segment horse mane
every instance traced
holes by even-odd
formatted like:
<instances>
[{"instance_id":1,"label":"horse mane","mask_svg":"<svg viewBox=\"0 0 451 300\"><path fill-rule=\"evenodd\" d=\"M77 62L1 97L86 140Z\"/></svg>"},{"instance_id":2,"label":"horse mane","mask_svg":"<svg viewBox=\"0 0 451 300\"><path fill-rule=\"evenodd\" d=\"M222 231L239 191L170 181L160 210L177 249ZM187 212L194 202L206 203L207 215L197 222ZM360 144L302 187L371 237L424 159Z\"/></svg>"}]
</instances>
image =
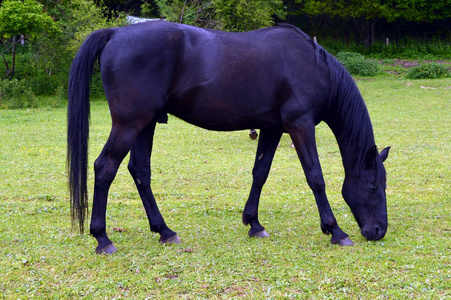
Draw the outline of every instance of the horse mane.
<instances>
[{"instance_id":1,"label":"horse mane","mask_svg":"<svg viewBox=\"0 0 451 300\"><path fill-rule=\"evenodd\" d=\"M350 151L353 155L353 159L348 165L352 167L363 158L369 148L375 145L373 129L367 108L360 92L353 78L341 63L324 49L320 52L325 52L326 64L328 67L331 80L330 98L329 99L330 115L326 122L335 134L342 153Z\"/></svg>"},{"instance_id":2,"label":"horse mane","mask_svg":"<svg viewBox=\"0 0 451 300\"><path fill-rule=\"evenodd\" d=\"M313 41L308 35L295 26L286 23L276 24L277 25L292 30L297 33L308 43L313 47L315 52L316 62L323 61L329 70L331 85L329 95L329 115L325 116L324 120L333 131L341 150L343 159L346 153L352 153L352 161L344 162L345 165L352 167L362 159L370 147L375 145L373 129L367 108L358 88L353 78L342 64L332 55L321 46Z\"/></svg>"}]
</instances>

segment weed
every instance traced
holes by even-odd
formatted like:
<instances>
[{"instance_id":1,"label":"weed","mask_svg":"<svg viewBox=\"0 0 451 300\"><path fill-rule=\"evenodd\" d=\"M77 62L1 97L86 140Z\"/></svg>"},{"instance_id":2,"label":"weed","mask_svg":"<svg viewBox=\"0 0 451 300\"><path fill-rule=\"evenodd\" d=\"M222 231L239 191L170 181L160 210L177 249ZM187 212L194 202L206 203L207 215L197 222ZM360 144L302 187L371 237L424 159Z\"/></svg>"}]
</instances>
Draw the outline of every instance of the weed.
<instances>
[{"instance_id":1,"label":"weed","mask_svg":"<svg viewBox=\"0 0 451 300\"><path fill-rule=\"evenodd\" d=\"M24 80L11 79L13 80L6 80L0 81L0 108L17 108L30 107L35 105L35 98L33 94L31 89Z\"/></svg>"},{"instance_id":2,"label":"weed","mask_svg":"<svg viewBox=\"0 0 451 300\"><path fill-rule=\"evenodd\" d=\"M347 69L349 73L353 75L366 76L373 76L377 75L380 71L380 66L378 62L373 60L367 59L362 55L357 53L349 52L339 52L336 57L343 65Z\"/></svg>"},{"instance_id":3,"label":"weed","mask_svg":"<svg viewBox=\"0 0 451 300\"><path fill-rule=\"evenodd\" d=\"M445 78L449 78L450 76L450 72L449 67L440 64L434 63L427 63L429 64L424 64L414 67L410 68L407 73L406 77L410 79L424 79Z\"/></svg>"}]
</instances>

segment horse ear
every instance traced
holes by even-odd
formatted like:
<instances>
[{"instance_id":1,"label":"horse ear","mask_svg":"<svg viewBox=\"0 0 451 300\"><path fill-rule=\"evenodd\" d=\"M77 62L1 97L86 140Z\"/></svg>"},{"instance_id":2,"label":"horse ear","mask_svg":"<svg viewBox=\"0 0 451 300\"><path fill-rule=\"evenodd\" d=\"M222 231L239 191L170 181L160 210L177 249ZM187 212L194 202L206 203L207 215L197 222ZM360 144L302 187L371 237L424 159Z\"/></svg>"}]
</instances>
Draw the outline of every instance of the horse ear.
<instances>
[{"instance_id":1,"label":"horse ear","mask_svg":"<svg viewBox=\"0 0 451 300\"><path fill-rule=\"evenodd\" d=\"M375 163L377 155L378 155L377 147L378 146L374 145L367 151L365 159L365 164L368 168L372 167Z\"/></svg>"},{"instance_id":2,"label":"horse ear","mask_svg":"<svg viewBox=\"0 0 451 300\"><path fill-rule=\"evenodd\" d=\"M390 148L391 147L386 147L388 148L383 149L379 155L381 160L383 161L381 162L384 162L388 156Z\"/></svg>"}]
</instances>

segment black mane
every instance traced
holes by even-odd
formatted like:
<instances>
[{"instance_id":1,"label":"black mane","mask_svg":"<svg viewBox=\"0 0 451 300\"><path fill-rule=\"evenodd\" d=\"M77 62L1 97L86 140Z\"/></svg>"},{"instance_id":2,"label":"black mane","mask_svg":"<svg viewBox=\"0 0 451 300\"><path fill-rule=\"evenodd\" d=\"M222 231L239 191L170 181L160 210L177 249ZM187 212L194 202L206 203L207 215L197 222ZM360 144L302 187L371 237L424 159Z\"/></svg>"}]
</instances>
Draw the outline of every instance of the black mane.
<instances>
[{"instance_id":1,"label":"black mane","mask_svg":"<svg viewBox=\"0 0 451 300\"><path fill-rule=\"evenodd\" d=\"M347 157L346 153L360 153L360 157L354 157L349 161L343 162L347 165L353 168L366 152L369 148L375 145L373 130L368 111L362 96L353 78L341 63L324 49L321 50L326 56L326 61L329 68L332 84L330 92L330 115L325 121L330 126L336 137L342 153L343 161ZM355 149L347 149L352 146Z\"/></svg>"}]
</instances>

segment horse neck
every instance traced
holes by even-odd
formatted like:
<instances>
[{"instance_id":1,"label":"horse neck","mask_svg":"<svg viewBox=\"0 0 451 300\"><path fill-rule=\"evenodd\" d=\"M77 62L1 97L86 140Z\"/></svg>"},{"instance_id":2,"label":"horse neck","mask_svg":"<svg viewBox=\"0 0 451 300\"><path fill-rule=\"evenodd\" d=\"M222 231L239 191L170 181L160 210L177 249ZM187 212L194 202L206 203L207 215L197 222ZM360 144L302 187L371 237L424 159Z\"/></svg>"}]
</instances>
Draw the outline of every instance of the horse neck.
<instances>
[{"instance_id":1,"label":"horse neck","mask_svg":"<svg viewBox=\"0 0 451 300\"><path fill-rule=\"evenodd\" d=\"M375 145L373 130L368 111L361 95L355 83L350 75L346 73L342 81L336 86L337 88L330 101L330 117L326 122L334 133L339 146L342 157L344 168L347 175L353 173L358 172L358 167L361 166L367 152L369 148Z\"/></svg>"}]
</instances>

